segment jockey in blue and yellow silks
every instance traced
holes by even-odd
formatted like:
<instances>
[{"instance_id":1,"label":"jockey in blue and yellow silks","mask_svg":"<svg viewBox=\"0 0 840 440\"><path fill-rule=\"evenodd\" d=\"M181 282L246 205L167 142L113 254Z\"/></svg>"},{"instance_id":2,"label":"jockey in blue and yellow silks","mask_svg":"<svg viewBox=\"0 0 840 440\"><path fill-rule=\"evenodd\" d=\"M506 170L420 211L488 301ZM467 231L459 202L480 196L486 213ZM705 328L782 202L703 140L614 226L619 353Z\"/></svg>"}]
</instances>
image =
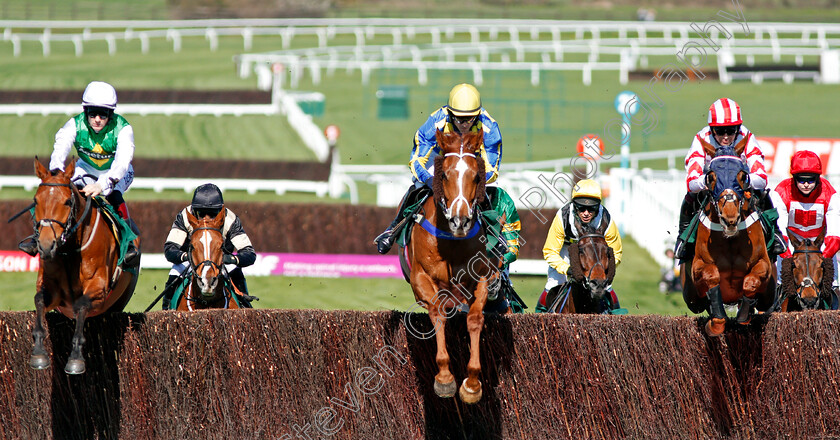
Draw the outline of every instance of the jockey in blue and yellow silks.
<instances>
[{"instance_id":1,"label":"jockey in blue and yellow silks","mask_svg":"<svg viewBox=\"0 0 840 440\"><path fill-rule=\"evenodd\" d=\"M122 218L131 226L128 212L123 195L133 181L134 173L131 163L135 149L133 128L122 116L116 113L117 95L114 87L107 83L93 80L85 89L82 99L83 112L68 120L56 134L49 167L50 170L64 170L67 157L74 146L79 156L76 164L73 181L82 186L80 191L86 196L93 197L100 195L104 196ZM37 247L36 234L23 240L18 246L21 250L33 256L37 255ZM123 261L133 266L138 255L134 242L130 242ZM80 183L83 176L94 176L96 181Z\"/></svg>"},{"instance_id":2,"label":"jockey in blue and yellow silks","mask_svg":"<svg viewBox=\"0 0 840 440\"><path fill-rule=\"evenodd\" d=\"M389 251L397 237L405 209L415 203L423 192L423 188L431 188L434 171L434 162L440 151L436 144L435 131L466 133L464 132L482 130L484 139L479 151L486 167L486 182L491 183L497 179L502 155L502 143L501 134L497 123L481 105L480 95L476 88L469 84L458 84L450 92L448 104L433 112L416 133L409 166L413 175L414 183L403 198L396 217L385 231L374 239L379 253L384 254Z\"/></svg>"}]
</instances>

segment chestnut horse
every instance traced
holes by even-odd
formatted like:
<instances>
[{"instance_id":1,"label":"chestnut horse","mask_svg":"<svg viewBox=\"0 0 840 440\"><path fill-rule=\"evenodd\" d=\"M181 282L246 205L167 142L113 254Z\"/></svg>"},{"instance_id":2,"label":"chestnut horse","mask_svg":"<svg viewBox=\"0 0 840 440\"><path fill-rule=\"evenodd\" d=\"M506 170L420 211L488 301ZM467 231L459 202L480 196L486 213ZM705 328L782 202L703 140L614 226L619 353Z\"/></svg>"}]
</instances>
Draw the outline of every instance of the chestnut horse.
<instances>
[{"instance_id":1,"label":"chestnut horse","mask_svg":"<svg viewBox=\"0 0 840 440\"><path fill-rule=\"evenodd\" d=\"M188 276L191 280L178 298L176 310L181 311L215 308L238 309L240 307L233 291L234 287L229 279L223 264L223 247L225 239L222 232L226 213L223 208L213 219L206 217L199 219L186 209L186 218L192 229L189 254L190 267Z\"/></svg>"},{"instance_id":2,"label":"chestnut horse","mask_svg":"<svg viewBox=\"0 0 840 440\"><path fill-rule=\"evenodd\" d=\"M403 251L410 268L409 281L418 303L428 310L429 318L434 326L437 347L436 360L439 370L435 377L434 389L437 396L454 397L456 386L455 378L449 368L449 355L446 348L445 331L446 319L468 308L466 320L470 339L470 356L467 368L468 376L460 386L459 395L464 403L475 403L482 397L482 385L479 379L481 371L479 352L480 335L484 322L483 310L488 300L488 286L498 281L498 262L488 259L479 218L479 204L485 196L485 165L478 151L483 140L483 132L460 134L437 132L436 137L441 153L434 161L433 195L423 203L421 213L416 218L421 227L412 228L410 241Z\"/></svg>"},{"instance_id":3,"label":"chestnut horse","mask_svg":"<svg viewBox=\"0 0 840 440\"><path fill-rule=\"evenodd\" d=\"M82 348L85 341L83 333L85 319L107 312L121 311L132 296L137 281L136 269L124 270L118 264L120 251L118 243L99 209L91 207L94 201L83 195L71 180L75 170L75 162L71 160L64 172L55 170L51 172L36 159L35 170L41 181L35 195L34 215L38 234L38 250L40 261L34 300L36 308L36 320L33 330L34 346L29 365L35 369L47 369L51 362L44 346L45 331L44 324L45 312L56 309L69 318L77 320L72 341L72 351L65 367L67 374L80 374L86 371Z\"/></svg>"},{"instance_id":4,"label":"chestnut horse","mask_svg":"<svg viewBox=\"0 0 840 440\"><path fill-rule=\"evenodd\" d=\"M788 311L822 309L830 309L833 292L834 268L833 259L824 259L820 250L825 234L824 230L816 239L799 239L794 233L789 233L790 243L793 250L791 258L783 259L781 265L780 310L784 312Z\"/></svg>"},{"instance_id":5,"label":"chestnut horse","mask_svg":"<svg viewBox=\"0 0 840 440\"><path fill-rule=\"evenodd\" d=\"M575 215L575 226L582 234L576 242L569 245L568 249L570 265L568 272L569 282L551 289L546 298L546 303L551 305L548 312L557 312L568 314L580 313L585 314L598 314L610 310L603 305L607 300L608 288L612 283L616 270L616 265L613 250L607 243L604 235L609 225L609 221L603 221L597 229L590 225L583 225Z\"/></svg>"},{"instance_id":6,"label":"chestnut horse","mask_svg":"<svg viewBox=\"0 0 840 440\"><path fill-rule=\"evenodd\" d=\"M713 157L706 178L706 183L710 196L705 201L700 217L696 239L694 259L689 263L685 263L681 273L690 279L683 279L683 293L686 303L693 312L698 313L705 309L709 312L711 319L707 322L705 330L711 336L719 336L724 332L726 316L724 304L739 303L737 322L747 324L752 317L754 307L763 312L772 309L775 297L775 271L770 262L759 213L755 208L756 202L748 184L749 169L739 156L747 144L745 139L733 148L724 146L715 158L715 148L706 142L702 142L707 154Z\"/></svg>"}]
</instances>

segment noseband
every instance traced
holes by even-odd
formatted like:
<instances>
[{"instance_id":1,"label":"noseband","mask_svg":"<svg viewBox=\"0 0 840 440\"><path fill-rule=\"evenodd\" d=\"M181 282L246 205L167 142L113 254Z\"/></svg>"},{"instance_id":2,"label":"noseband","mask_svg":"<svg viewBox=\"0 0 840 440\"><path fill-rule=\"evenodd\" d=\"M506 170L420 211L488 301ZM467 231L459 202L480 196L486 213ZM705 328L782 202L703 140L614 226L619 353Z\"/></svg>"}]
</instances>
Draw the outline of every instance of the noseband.
<instances>
[{"instance_id":1,"label":"noseband","mask_svg":"<svg viewBox=\"0 0 840 440\"><path fill-rule=\"evenodd\" d=\"M63 229L61 234L56 241L56 248L60 248L65 245L70 236L72 236L78 228L85 220L89 214L90 210L92 197L86 195L85 209L80 219L75 219L76 208L77 206L75 197L73 197L73 185L70 183L40 183L39 186L66 187L71 189L71 195L67 203L70 207L70 212L67 219L63 222L58 220L49 218L41 219L36 226L36 233L40 228L49 226L55 235L56 231L53 225L57 225ZM37 205L37 202L32 205Z\"/></svg>"}]
</instances>

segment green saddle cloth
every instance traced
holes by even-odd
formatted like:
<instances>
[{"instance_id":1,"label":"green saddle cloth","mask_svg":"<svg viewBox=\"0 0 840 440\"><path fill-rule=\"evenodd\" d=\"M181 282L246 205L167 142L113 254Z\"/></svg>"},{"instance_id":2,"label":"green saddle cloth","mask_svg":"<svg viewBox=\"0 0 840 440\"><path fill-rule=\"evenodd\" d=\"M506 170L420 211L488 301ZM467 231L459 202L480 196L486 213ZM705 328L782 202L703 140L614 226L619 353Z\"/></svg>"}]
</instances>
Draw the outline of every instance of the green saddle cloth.
<instances>
[{"instance_id":1,"label":"green saddle cloth","mask_svg":"<svg viewBox=\"0 0 840 440\"><path fill-rule=\"evenodd\" d=\"M189 273L178 280L170 302L170 310L176 310L180 298L184 293L187 286L192 282L192 278L196 274L190 269ZM221 276L224 283L223 288L228 292L238 306L242 309L242 305L236 293L228 276Z\"/></svg>"},{"instance_id":2,"label":"green saddle cloth","mask_svg":"<svg viewBox=\"0 0 840 440\"><path fill-rule=\"evenodd\" d=\"M765 231L772 231L765 238L767 249L770 250L774 244L775 238L775 234L772 234L775 230L776 221L779 217L778 211L774 208L761 212L759 218ZM680 238L687 243L695 243L698 227L700 222L699 217L701 212L697 212L693 217L689 225L680 236Z\"/></svg>"},{"instance_id":3,"label":"green saddle cloth","mask_svg":"<svg viewBox=\"0 0 840 440\"><path fill-rule=\"evenodd\" d=\"M123 264L124 257L130 242L137 238L137 234L132 230L130 226L103 197L97 195L94 199L97 205L105 214L116 229L114 232L119 242L119 257L118 264Z\"/></svg>"}]
</instances>

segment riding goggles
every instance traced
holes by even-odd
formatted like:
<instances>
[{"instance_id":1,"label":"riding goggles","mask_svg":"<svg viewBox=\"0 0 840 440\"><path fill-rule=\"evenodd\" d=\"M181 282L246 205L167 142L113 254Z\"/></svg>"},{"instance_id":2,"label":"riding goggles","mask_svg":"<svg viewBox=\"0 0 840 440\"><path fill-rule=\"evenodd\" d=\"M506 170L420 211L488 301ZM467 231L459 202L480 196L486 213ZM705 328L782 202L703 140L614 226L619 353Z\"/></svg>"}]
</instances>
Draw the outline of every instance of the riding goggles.
<instances>
[{"instance_id":1,"label":"riding goggles","mask_svg":"<svg viewBox=\"0 0 840 440\"><path fill-rule=\"evenodd\" d=\"M87 107L85 110L87 117L94 118L98 116L102 119L106 119L111 117L113 110L101 107Z\"/></svg>"},{"instance_id":2,"label":"riding goggles","mask_svg":"<svg viewBox=\"0 0 840 440\"><path fill-rule=\"evenodd\" d=\"M193 208L193 214L198 218L202 218L208 216L214 219L219 213L221 209L205 208Z\"/></svg>"},{"instance_id":3,"label":"riding goggles","mask_svg":"<svg viewBox=\"0 0 840 440\"><path fill-rule=\"evenodd\" d=\"M452 114L453 121L458 124L468 124L472 125L472 123L476 120L477 116L478 115L459 116Z\"/></svg>"},{"instance_id":4,"label":"riding goggles","mask_svg":"<svg viewBox=\"0 0 840 440\"><path fill-rule=\"evenodd\" d=\"M585 212L583 211L594 213L598 211L599 207L599 205L583 205L576 203L575 204L575 209L579 212Z\"/></svg>"},{"instance_id":5,"label":"riding goggles","mask_svg":"<svg viewBox=\"0 0 840 440\"><path fill-rule=\"evenodd\" d=\"M802 183L811 184L815 183L817 181L818 177L813 175L796 175L798 176L794 176L794 180L798 183Z\"/></svg>"},{"instance_id":6,"label":"riding goggles","mask_svg":"<svg viewBox=\"0 0 840 440\"><path fill-rule=\"evenodd\" d=\"M714 133L719 136L731 136L736 134L740 129L740 125L734 126L715 126L711 128Z\"/></svg>"}]
</instances>

